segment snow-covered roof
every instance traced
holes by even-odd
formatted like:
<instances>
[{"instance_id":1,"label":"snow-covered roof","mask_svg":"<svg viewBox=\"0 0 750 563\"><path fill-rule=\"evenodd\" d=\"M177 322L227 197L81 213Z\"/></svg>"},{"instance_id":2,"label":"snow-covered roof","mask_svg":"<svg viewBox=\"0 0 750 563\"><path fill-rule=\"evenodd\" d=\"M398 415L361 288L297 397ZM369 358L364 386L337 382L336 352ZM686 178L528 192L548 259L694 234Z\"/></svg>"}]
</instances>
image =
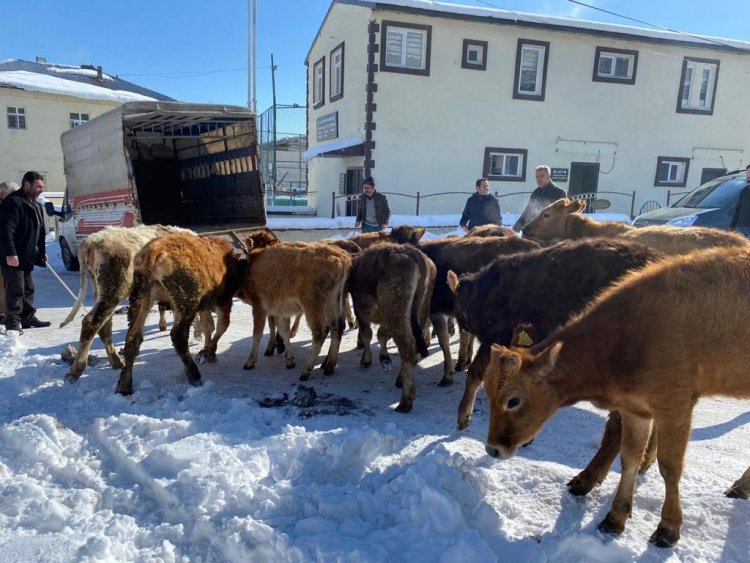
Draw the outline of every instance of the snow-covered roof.
<instances>
[{"instance_id":1,"label":"snow-covered roof","mask_svg":"<svg viewBox=\"0 0 750 563\"><path fill-rule=\"evenodd\" d=\"M118 102L135 101L174 101L174 99L162 94L102 72L102 78L98 79L98 72L96 68L32 62L14 59L0 61L0 87L16 88L28 91L67 95L85 99L102 100L110 100Z\"/></svg>"},{"instance_id":2,"label":"snow-covered roof","mask_svg":"<svg viewBox=\"0 0 750 563\"><path fill-rule=\"evenodd\" d=\"M636 40L660 42L678 42L708 48L744 52L750 55L750 42L716 37L641 27L606 23L563 16L544 15L498 8L478 7L425 0L333 0L333 4L353 4L380 10L390 9L418 13L444 14L448 17L470 18L479 20L483 19L500 23L533 27L555 28L565 31L629 37Z\"/></svg>"}]
</instances>

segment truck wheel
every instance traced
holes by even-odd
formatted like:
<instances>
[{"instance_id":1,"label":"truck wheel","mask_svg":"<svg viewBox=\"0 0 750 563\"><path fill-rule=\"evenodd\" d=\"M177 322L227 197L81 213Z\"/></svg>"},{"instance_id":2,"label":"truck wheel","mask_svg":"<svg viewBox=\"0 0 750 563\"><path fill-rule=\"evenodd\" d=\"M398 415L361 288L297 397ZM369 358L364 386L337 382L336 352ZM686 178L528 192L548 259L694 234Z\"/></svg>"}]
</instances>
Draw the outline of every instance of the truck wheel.
<instances>
[{"instance_id":1,"label":"truck wheel","mask_svg":"<svg viewBox=\"0 0 750 563\"><path fill-rule=\"evenodd\" d=\"M61 238L59 242L60 242L61 254L64 265L67 271L78 271L80 267L79 262L77 258L72 252L68 244L65 240Z\"/></svg>"}]
</instances>

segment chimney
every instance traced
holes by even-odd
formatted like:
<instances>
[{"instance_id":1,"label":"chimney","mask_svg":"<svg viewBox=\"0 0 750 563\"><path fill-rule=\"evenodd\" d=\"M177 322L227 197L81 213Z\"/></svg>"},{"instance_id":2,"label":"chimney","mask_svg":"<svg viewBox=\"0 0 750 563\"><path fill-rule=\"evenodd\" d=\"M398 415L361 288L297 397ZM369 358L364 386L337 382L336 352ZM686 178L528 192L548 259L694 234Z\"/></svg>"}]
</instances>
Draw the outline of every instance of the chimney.
<instances>
[{"instance_id":1,"label":"chimney","mask_svg":"<svg viewBox=\"0 0 750 563\"><path fill-rule=\"evenodd\" d=\"M36 63L46 64L47 62L46 57L36 56L36 60L35 58Z\"/></svg>"},{"instance_id":2,"label":"chimney","mask_svg":"<svg viewBox=\"0 0 750 563\"><path fill-rule=\"evenodd\" d=\"M100 81L104 80L103 79L103 75L102 66L98 66L96 67L97 73L97 79Z\"/></svg>"}]
</instances>

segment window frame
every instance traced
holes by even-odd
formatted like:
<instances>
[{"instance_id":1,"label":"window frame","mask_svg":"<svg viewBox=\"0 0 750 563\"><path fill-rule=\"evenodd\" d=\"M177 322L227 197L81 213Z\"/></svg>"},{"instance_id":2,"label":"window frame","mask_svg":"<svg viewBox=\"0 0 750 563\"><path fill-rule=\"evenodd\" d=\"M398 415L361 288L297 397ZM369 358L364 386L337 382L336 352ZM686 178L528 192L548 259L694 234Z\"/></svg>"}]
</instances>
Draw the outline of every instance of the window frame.
<instances>
[{"instance_id":1,"label":"window frame","mask_svg":"<svg viewBox=\"0 0 750 563\"><path fill-rule=\"evenodd\" d=\"M345 50L344 42L342 41L330 51L329 56L330 63L329 66L329 102L334 102L344 97L344 72ZM334 63L335 54L340 51L340 62L339 66L340 70L340 90L337 92L333 91L336 84L335 76L336 66Z\"/></svg>"},{"instance_id":2,"label":"window frame","mask_svg":"<svg viewBox=\"0 0 750 563\"><path fill-rule=\"evenodd\" d=\"M546 87L547 75L550 47L550 42L539 41L519 38L517 44L513 92L513 99L520 99L534 101L544 101L546 94ZM541 79L541 86L538 93L530 94L519 92L521 76L522 56L524 47L530 47L540 49L544 49L544 59L541 68L537 67L537 79Z\"/></svg>"},{"instance_id":3,"label":"window frame","mask_svg":"<svg viewBox=\"0 0 750 563\"><path fill-rule=\"evenodd\" d=\"M597 46L595 54L592 80L596 82L603 82L632 85L635 84L636 78L638 58L639 51L635 50L630 50ZM608 56L614 55L615 60L618 55L624 55L628 57L632 57L632 65L629 66L631 77L627 78L619 78L613 75L601 75L599 72L599 66L600 60L603 55Z\"/></svg>"},{"instance_id":4,"label":"window frame","mask_svg":"<svg viewBox=\"0 0 750 563\"><path fill-rule=\"evenodd\" d=\"M482 177L486 177L489 181L526 182L526 176L528 156L528 149L497 147L485 147ZM492 157L496 155L513 156L518 156L522 158L520 175L514 176L499 174L492 174L491 168Z\"/></svg>"},{"instance_id":5,"label":"window frame","mask_svg":"<svg viewBox=\"0 0 750 563\"><path fill-rule=\"evenodd\" d=\"M461 68L475 70L485 71L487 67L487 60L488 42L486 41L470 39L463 39ZM468 60L468 55L469 51L472 47L481 48L482 58L480 63L475 63Z\"/></svg>"},{"instance_id":6,"label":"window frame","mask_svg":"<svg viewBox=\"0 0 750 563\"><path fill-rule=\"evenodd\" d=\"M690 158L684 157L658 156L654 182L654 187L686 187L688 175L689 170ZM680 164L684 167L681 181L660 180L659 175L659 169L664 164Z\"/></svg>"},{"instance_id":7,"label":"window frame","mask_svg":"<svg viewBox=\"0 0 750 563\"><path fill-rule=\"evenodd\" d=\"M431 40L432 26L402 22L384 20L381 25L380 52L380 70L386 72L391 72L424 76L430 76ZM393 31L393 28L406 30L419 31L424 34L423 47L423 59L424 69L419 69L391 65L386 62L387 48L387 39L389 30ZM401 54L405 56L405 47Z\"/></svg>"},{"instance_id":8,"label":"window frame","mask_svg":"<svg viewBox=\"0 0 750 563\"><path fill-rule=\"evenodd\" d=\"M324 56L313 64L312 83L312 93L313 109L317 109L325 105L325 61L326 57ZM317 69L321 68L320 77L320 85L318 85L318 74ZM318 91L318 86L320 89L320 98L317 97Z\"/></svg>"},{"instance_id":9,"label":"window frame","mask_svg":"<svg viewBox=\"0 0 750 563\"><path fill-rule=\"evenodd\" d=\"M676 113L682 113L704 115L712 115L714 110L717 90L720 66L720 60L716 59L706 59L687 56L683 58L682 67L678 89ZM697 73L695 72L696 64L703 68L707 66L713 66L713 86L709 85L711 97L710 107L703 109L689 105L695 86L694 80ZM689 67L691 71L691 81L688 99L688 107L683 107L683 100L685 85L685 81L688 69ZM693 63L692 68L689 63Z\"/></svg>"},{"instance_id":10,"label":"window frame","mask_svg":"<svg viewBox=\"0 0 750 563\"><path fill-rule=\"evenodd\" d=\"M90 120L90 114L81 112L69 112L70 129L72 129L85 123ZM83 116L86 116L86 119L84 121ZM75 118L73 117L74 115L79 117Z\"/></svg>"},{"instance_id":11,"label":"window frame","mask_svg":"<svg viewBox=\"0 0 750 563\"><path fill-rule=\"evenodd\" d=\"M25 107L15 106L6 106L7 126L8 129L21 130L27 130L27 115L25 111ZM11 119L15 119L15 125L11 125Z\"/></svg>"}]
</instances>

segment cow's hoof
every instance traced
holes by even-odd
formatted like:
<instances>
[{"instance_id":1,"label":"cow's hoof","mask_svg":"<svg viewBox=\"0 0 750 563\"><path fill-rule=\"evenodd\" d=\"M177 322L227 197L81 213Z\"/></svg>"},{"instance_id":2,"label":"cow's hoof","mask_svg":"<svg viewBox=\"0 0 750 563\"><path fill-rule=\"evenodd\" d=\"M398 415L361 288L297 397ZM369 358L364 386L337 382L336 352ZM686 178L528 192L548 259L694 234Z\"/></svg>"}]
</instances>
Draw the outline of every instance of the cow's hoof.
<instances>
[{"instance_id":1,"label":"cow's hoof","mask_svg":"<svg viewBox=\"0 0 750 563\"><path fill-rule=\"evenodd\" d=\"M413 407L413 405L411 402L407 402L401 401L397 406L395 409L396 412L405 413L407 413L411 411Z\"/></svg>"},{"instance_id":2,"label":"cow's hoof","mask_svg":"<svg viewBox=\"0 0 750 563\"><path fill-rule=\"evenodd\" d=\"M738 484L735 484L727 490L724 494L729 498L736 498L748 500L750 497L748 494L748 491L743 490Z\"/></svg>"},{"instance_id":3,"label":"cow's hoof","mask_svg":"<svg viewBox=\"0 0 750 563\"><path fill-rule=\"evenodd\" d=\"M462 361L458 361L455 366L455 371L460 372L465 370L466 368L466 363Z\"/></svg>"},{"instance_id":4,"label":"cow's hoof","mask_svg":"<svg viewBox=\"0 0 750 563\"><path fill-rule=\"evenodd\" d=\"M254 369L255 365L255 362L254 362L249 361L244 364L242 369L245 370L250 370Z\"/></svg>"},{"instance_id":5,"label":"cow's hoof","mask_svg":"<svg viewBox=\"0 0 750 563\"><path fill-rule=\"evenodd\" d=\"M452 385L453 385L454 381L452 377L449 378L444 376L440 381L439 380L438 386L442 387L446 387Z\"/></svg>"},{"instance_id":6,"label":"cow's hoof","mask_svg":"<svg viewBox=\"0 0 750 563\"><path fill-rule=\"evenodd\" d=\"M116 392L121 395L126 396L132 395L133 391L132 387L121 387L119 385Z\"/></svg>"},{"instance_id":7,"label":"cow's hoof","mask_svg":"<svg viewBox=\"0 0 750 563\"><path fill-rule=\"evenodd\" d=\"M79 380L80 376L70 372L64 376L65 381L71 384L75 383Z\"/></svg>"},{"instance_id":8,"label":"cow's hoof","mask_svg":"<svg viewBox=\"0 0 750 563\"><path fill-rule=\"evenodd\" d=\"M569 481L567 484L568 491L575 496L586 496L593 488L597 484L579 474Z\"/></svg>"},{"instance_id":9,"label":"cow's hoof","mask_svg":"<svg viewBox=\"0 0 750 563\"><path fill-rule=\"evenodd\" d=\"M275 352L274 348L271 348L264 351L264 356L268 357L273 356Z\"/></svg>"},{"instance_id":10,"label":"cow's hoof","mask_svg":"<svg viewBox=\"0 0 750 563\"><path fill-rule=\"evenodd\" d=\"M678 541L680 537L679 530L670 530L660 525L650 537L649 542L660 548L669 548L674 546Z\"/></svg>"},{"instance_id":11,"label":"cow's hoof","mask_svg":"<svg viewBox=\"0 0 750 563\"><path fill-rule=\"evenodd\" d=\"M372 359L366 360L362 359L364 360L361 360L360 365L363 368L368 368L370 367L372 363Z\"/></svg>"},{"instance_id":12,"label":"cow's hoof","mask_svg":"<svg viewBox=\"0 0 750 563\"><path fill-rule=\"evenodd\" d=\"M159 324L158 327L160 332L163 332L167 330L167 325L165 324Z\"/></svg>"},{"instance_id":13,"label":"cow's hoof","mask_svg":"<svg viewBox=\"0 0 750 563\"><path fill-rule=\"evenodd\" d=\"M323 364L322 368L323 370L323 374L327 376L329 376L333 374L336 366L332 366L328 364Z\"/></svg>"},{"instance_id":14,"label":"cow's hoof","mask_svg":"<svg viewBox=\"0 0 750 563\"><path fill-rule=\"evenodd\" d=\"M390 357L386 356L384 357L380 357L379 359L380 365L383 371L387 373L389 373L391 370L392 363Z\"/></svg>"},{"instance_id":15,"label":"cow's hoof","mask_svg":"<svg viewBox=\"0 0 750 563\"><path fill-rule=\"evenodd\" d=\"M305 381L309 380L311 374L308 372L304 372L300 375L299 380L301 381Z\"/></svg>"},{"instance_id":16,"label":"cow's hoof","mask_svg":"<svg viewBox=\"0 0 750 563\"><path fill-rule=\"evenodd\" d=\"M611 514L607 514L606 518L596 527L600 532L612 535L619 535L623 532L625 527L623 523L619 523L615 521Z\"/></svg>"},{"instance_id":17,"label":"cow's hoof","mask_svg":"<svg viewBox=\"0 0 750 563\"><path fill-rule=\"evenodd\" d=\"M195 358L195 362L198 364L203 364L207 362L208 360L208 354L205 350L201 350L196 354Z\"/></svg>"},{"instance_id":18,"label":"cow's hoof","mask_svg":"<svg viewBox=\"0 0 750 563\"><path fill-rule=\"evenodd\" d=\"M191 386L196 387L202 386L203 382L201 378L199 377L197 378L192 378L188 380L188 382Z\"/></svg>"},{"instance_id":19,"label":"cow's hoof","mask_svg":"<svg viewBox=\"0 0 750 563\"><path fill-rule=\"evenodd\" d=\"M296 365L296 363L294 359L287 359L285 364L287 369L293 369Z\"/></svg>"},{"instance_id":20,"label":"cow's hoof","mask_svg":"<svg viewBox=\"0 0 750 563\"><path fill-rule=\"evenodd\" d=\"M471 425L472 421L472 414L466 415L460 415L457 420L457 426L459 430L463 430L467 428Z\"/></svg>"}]
</instances>

